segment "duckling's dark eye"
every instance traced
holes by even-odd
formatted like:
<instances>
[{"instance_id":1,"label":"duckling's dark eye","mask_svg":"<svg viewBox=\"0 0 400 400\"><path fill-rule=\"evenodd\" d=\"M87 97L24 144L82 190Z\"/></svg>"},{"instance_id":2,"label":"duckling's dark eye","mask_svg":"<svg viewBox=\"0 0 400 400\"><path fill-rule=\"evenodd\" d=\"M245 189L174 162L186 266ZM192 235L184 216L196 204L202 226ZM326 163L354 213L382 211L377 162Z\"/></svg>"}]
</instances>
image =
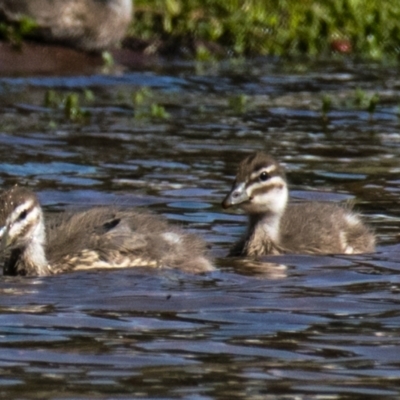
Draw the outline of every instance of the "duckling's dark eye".
<instances>
[{"instance_id":1,"label":"duckling's dark eye","mask_svg":"<svg viewBox=\"0 0 400 400\"><path fill-rule=\"evenodd\" d=\"M25 219L27 215L27 211L25 210L23 211L22 211L18 217L18 220L21 221Z\"/></svg>"},{"instance_id":2,"label":"duckling's dark eye","mask_svg":"<svg viewBox=\"0 0 400 400\"><path fill-rule=\"evenodd\" d=\"M263 171L259 176L259 178L261 181L265 181L269 179L270 176L269 175L267 172Z\"/></svg>"}]
</instances>

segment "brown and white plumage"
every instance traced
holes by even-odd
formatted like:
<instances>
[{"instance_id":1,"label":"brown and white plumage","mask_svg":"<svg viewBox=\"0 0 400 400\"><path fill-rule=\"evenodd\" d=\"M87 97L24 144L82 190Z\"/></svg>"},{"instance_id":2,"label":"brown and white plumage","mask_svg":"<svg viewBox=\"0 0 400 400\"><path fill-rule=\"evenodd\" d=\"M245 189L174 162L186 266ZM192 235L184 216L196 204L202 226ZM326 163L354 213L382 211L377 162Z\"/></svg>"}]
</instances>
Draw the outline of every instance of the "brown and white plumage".
<instances>
[{"instance_id":1,"label":"brown and white plumage","mask_svg":"<svg viewBox=\"0 0 400 400\"><path fill-rule=\"evenodd\" d=\"M91 51L100 51L116 45L124 37L132 18L132 0L0 0L0 16L11 22L19 21L25 17L33 19L38 26L35 30L43 39L54 42L62 42L81 49Z\"/></svg>"},{"instance_id":2,"label":"brown and white plumage","mask_svg":"<svg viewBox=\"0 0 400 400\"><path fill-rule=\"evenodd\" d=\"M232 249L230 255L260 256L266 254L297 253L321 254L334 253L358 253L373 252L375 247L375 237L371 230L362 222L360 215L347 208L334 204L318 202L310 202L298 204L288 204L288 188L284 170L280 164L267 154L260 152L256 152L247 157L240 163L234 184L231 190L225 198L222 204L224 208L237 205L247 213L249 218L247 233Z\"/></svg>"},{"instance_id":3,"label":"brown and white plumage","mask_svg":"<svg viewBox=\"0 0 400 400\"><path fill-rule=\"evenodd\" d=\"M41 276L54 274L66 271L102 268L117 268L141 266L158 268L165 267L176 268L190 272L203 272L213 270L213 266L206 256L206 248L204 242L195 235L186 233L180 229L172 226L164 219L142 211L127 210L114 207L98 207L78 212L66 212L50 219L45 226L43 213L36 195L26 188L14 187L0 194L0 244L3 251L11 251L5 260L4 273L10 275L36 275Z\"/></svg>"}]
</instances>

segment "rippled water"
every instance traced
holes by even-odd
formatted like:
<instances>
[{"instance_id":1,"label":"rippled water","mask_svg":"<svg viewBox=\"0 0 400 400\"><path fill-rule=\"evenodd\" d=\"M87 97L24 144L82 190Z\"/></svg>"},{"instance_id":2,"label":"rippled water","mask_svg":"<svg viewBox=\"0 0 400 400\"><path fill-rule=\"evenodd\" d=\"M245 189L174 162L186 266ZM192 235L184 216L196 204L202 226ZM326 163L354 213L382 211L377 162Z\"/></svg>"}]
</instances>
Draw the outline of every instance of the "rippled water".
<instances>
[{"instance_id":1,"label":"rippled water","mask_svg":"<svg viewBox=\"0 0 400 400\"><path fill-rule=\"evenodd\" d=\"M400 172L400 141L398 107L400 81L397 68L345 64L290 66L263 59L252 63L197 66L176 63L161 65L145 72L62 78L0 78L0 180L5 188L16 182L34 188L48 211L91 204L120 204L146 207L203 236L211 246L218 270L208 275L191 275L169 270L157 271L142 269L73 273L40 279L4 277L0 280L0 397L31 399L123 399L134 398L181 399L368 399L397 398L400 391L400 247L398 243ZM242 214L223 212L219 204L230 186L237 164L246 153L258 149L265 149L286 164L294 201L313 199L354 202L377 232L379 243L377 254L360 256L296 256L268 257L256 264L224 259L230 245L240 236L246 221ZM69 122L62 110L43 107L45 93L50 87L61 93L91 89L95 99L84 105L91 115L85 122ZM172 118L154 119L132 106L132 94L144 87L152 88L152 101L164 106ZM332 108L326 121L321 115L322 96L332 97ZM366 112L368 99L377 92L381 98L373 115Z\"/></svg>"}]
</instances>

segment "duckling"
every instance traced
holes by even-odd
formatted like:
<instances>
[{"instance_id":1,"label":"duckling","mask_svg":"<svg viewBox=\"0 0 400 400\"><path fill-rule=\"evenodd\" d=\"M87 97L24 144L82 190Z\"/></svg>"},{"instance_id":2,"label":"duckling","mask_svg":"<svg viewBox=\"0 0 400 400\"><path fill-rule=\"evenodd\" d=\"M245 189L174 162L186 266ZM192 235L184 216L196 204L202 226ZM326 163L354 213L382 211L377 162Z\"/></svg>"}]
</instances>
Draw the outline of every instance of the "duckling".
<instances>
[{"instance_id":1,"label":"duckling","mask_svg":"<svg viewBox=\"0 0 400 400\"><path fill-rule=\"evenodd\" d=\"M132 15L132 0L17 0L0 0L0 12L4 18L10 22L20 21L22 17L30 17L35 21L38 27L37 31L43 39L53 42L62 42L86 51L100 51L116 45L124 36L131 21Z\"/></svg>"},{"instance_id":2,"label":"duckling","mask_svg":"<svg viewBox=\"0 0 400 400\"><path fill-rule=\"evenodd\" d=\"M259 256L268 254L299 253L315 254L342 253L348 254L373 252L375 248L375 237L371 230L362 222L360 215L347 208L338 205L320 202L309 202L297 204L288 203L289 192L285 172L282 166L270 156L262 152L257 152L248 156L240 163L236 177L231 190L222 202L223 209L233 206L240 206L248 215L248 227L246 235L231 249L230 256Z\"/></svg>"},{"instance_id":3,"label":"duckling","mask_svg":"<svg viewBox=\"0 0 400 400\"><path fill-rule=\"evenodd\" d=\"M68 271L133 267L176 268L188 272L206 272L214 269L211 262L206 256L206 245L199 237L172 226L164 219L143 211L123 209L115 207L96 207L86 211L72 212L64 212L48 221L45 226L43 211L36 195L28 189L16 186L0 194L0 251L5 255L4 274L11 275L46 276Z\"/></svg>"}]
</instances>

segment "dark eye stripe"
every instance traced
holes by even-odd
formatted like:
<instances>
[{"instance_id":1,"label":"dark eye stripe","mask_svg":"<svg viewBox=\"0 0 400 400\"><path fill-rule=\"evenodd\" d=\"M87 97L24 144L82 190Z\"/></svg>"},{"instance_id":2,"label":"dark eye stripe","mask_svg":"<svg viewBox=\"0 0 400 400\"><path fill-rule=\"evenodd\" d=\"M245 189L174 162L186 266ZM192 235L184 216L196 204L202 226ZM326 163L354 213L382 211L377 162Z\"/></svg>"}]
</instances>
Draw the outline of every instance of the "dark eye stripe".
<instances>
[{"instance_id":1,"label":"dark eye stripe","mask_svg":"<svg viewBox=\"0 0 400 400\"><path fill-rule=\"evenodd\" d=\"M253 193L266 192L274 188L280 188L284 186L286 186L285 180L281 177L278 175L270 175L268 179L264 181L260 180L258 177L253 179L246 184L246 188L251 191L255 191Z\"/></svg>"},{"instance_id":2,"label":"dark eye stripe","mask_svg":"<svg viewBox=\"0 0 400 400\"><path fill-rule=\"evenodd\" d=\"M269 177L265 180L261 180L260 177L261 174L257 174L259 175L253 177L253 179L250 179L248 182L247 186L250 186L254 184L267 184L270 179L273 178L273 175L267 174L268 176Z\"/></svg>"},{"instance_id":3,"label":"dark eye stripe","mask_svg":"<svg viewBox=\"0 0 400 400\"><path fill-rule=\"evenodd\" d=\"M26 220L26 218L32 211L35 207L35 204L32 204L31 206L24 209L15 217L14 223L21 222L25 220Z\"/></svg>"},{"instance_id":4,"label":"dark eye stripe","mask_svg":"<svg viewBox=\"0 0 400 400\"><path fill-rule=\"evenodd\" d=\"M18 220L24 220L28 214L28 212L26 209L22 211L18 217Z\"/></svg>"},{"instance_id":5,"label":"dark eye stripe","mask_svg":"<svg viewBox=\"0 0 400 400\"><path fill-rule=\"evenodd\" d=\"M263 194L268 192L274 189L279 188L279 189L283 187L283 185L278 183L269 183L271 184L266 184L261 187L255 188L251 193L252 197L254 197L260 194Z\"/></svg>"}]
</instances>

